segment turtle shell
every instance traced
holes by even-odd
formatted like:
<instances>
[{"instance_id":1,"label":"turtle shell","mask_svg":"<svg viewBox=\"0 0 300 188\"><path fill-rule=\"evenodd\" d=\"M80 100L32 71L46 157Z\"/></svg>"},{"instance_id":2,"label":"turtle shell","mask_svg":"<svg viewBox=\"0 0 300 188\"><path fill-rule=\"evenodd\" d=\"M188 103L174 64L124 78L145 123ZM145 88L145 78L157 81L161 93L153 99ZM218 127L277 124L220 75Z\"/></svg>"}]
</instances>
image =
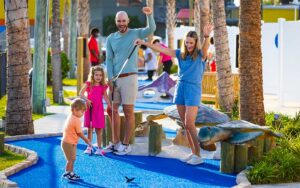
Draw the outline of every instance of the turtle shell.
<instances>
[{"instance_id":1,"label":"turtle shell","mask_svg":"<svg viewBox=\"0 0 300 188\"><path fill-rule=\"evenodd\" d=\"M230 121L230 119L227 115L216 110L203 104L200 104L198 111L198 113L196 119L196 124L218 124ZM176 105L172 105L172 106L167 107L164 109L164 113L171 118L176 120L180 120L179 114L177 110Z\"/></svg>"},{"instance_id":2,"label":"turtle shell","mask_svg":"<svg viewBox=\"0 0 300 188\"><path fill-rule=\"evenodd\" d=\"M235 120L237 121L232 121L216 125L217 127L222 128L228 130L230 130L234 132L264 132L265 136L272 136L281 137L281 135L272 131L269 127L265 126L262 126L255 124L249 122L244 120Z\"/></svg>"}]
</instances>

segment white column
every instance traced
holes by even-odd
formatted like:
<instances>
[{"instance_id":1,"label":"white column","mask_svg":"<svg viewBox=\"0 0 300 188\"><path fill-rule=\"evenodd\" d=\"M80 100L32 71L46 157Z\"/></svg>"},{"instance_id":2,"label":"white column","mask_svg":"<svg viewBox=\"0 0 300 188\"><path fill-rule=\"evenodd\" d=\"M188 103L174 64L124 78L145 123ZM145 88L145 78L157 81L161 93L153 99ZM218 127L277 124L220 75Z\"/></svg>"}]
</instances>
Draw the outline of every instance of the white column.
<instances>
[{"instance_id":1,"label":"white column","mask_svg":"<svg viewBox=\"0 0 300 188\"><path fill-rule=\"evenodd\" d=\"M283 106L284 100L284 91L283 87L284 67L284 56L283 52L284 46L283 42L284 28L283 24L284 26L285 19L281 18L279 18L278 21L279 25L278 40L279 58L279 101L278 105L281 107Z\"/></svg>"}]
</instances>

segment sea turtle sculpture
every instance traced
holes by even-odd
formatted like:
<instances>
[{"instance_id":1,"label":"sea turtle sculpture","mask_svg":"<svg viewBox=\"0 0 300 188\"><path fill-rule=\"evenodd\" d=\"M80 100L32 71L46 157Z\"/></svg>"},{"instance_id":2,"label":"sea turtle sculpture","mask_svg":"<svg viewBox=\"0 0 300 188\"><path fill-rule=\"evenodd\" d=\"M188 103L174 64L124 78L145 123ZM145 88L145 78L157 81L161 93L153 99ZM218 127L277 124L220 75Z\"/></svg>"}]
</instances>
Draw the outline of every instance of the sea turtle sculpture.
<instances>
[{"instance_id":1,"label":"sea turtle sculpture","mask_svg":"<svg viewBox=\"0 0 300 188\"><path fill-rule=\"evenodd\" d=\"M198 132L198 137L201 147L206 148L214 144L219 141L224 141L228 142L232 144L239 144L248 143L253 140L259 137L281 137L281 134L276 133L271 130L266 126L261 126L242 120L238 120L236 121L232 121L216 125L217 126L210 127L212 126L207 126L201 127L199 133Z\"/></svg>"},{"instance_id":2,"label":"sea turtle sculpture","mask_svg":"<svg viewBox=\"0 0 300 188\"><path fill-rule=\"evenodd\" d=\"M207 106L203 104L200 104L198 111L198 112L195 123L197 124L195 125L214 125L230 121L230 119L227 115ZM168 117L175 120L180 125L182 125L182 121L181 123L180 118L177 110L176 105L172 105L168 107L167 107L162 111L164 112L163 114L155 115L150 115L147 117L147 121L162 119Z\"/></svg>"}]
</instances>

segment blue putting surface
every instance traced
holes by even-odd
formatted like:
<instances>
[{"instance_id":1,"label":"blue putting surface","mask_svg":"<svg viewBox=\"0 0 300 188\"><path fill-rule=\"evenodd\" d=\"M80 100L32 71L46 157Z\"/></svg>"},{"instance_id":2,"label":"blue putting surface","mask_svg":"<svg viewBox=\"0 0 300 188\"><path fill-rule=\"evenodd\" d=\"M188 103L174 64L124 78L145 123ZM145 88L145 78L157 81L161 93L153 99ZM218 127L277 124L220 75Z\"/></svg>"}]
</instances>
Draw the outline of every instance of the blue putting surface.
<instances>
[{"instance_id":1,"label":"blue putting surface","mask_svg":"<svg viewBox=\"0 0 300 188\"><path fill-rule=\"evenodd\" d=\"M82 153L87 146L80 140L77 152L77 159L75 163L75 172L81 176L82 180L75 182L70 182L60 177L64 173L65 161L60 145L61 137L50 137L48 138L36 139L8 142L11 144L27 148L36 151L39 156L39 160L37 164L9 177L13 181L17 182L20 187L41 187L45 188L62 187L93 187L97 188L104 187L176 187L230 187L235 185L235 175L221 174L219 171L219 160L205 160L204 164L196 166L190 166L176 159L171 159L155 157L128 156L118 156L111 154L106 154L106 157L100 156L88 156ZM130 178L135 178L132 183L126 183L125 175Z\"/></svg>"}]
</instances>

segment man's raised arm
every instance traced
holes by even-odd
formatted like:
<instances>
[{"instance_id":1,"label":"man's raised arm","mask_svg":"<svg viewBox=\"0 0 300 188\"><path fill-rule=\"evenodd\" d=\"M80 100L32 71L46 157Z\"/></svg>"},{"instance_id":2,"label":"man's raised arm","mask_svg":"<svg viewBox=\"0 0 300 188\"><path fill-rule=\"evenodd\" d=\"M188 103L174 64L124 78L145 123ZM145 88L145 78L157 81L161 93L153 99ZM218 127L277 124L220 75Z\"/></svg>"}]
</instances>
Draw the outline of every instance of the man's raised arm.
<instances>
[{"instance_id":1,"label":"man's raised arm","mask_svg":"<svg viewBox=\"0 0 300 188\"><path fill-rule=\"evenodd\" d=\"M143 12L147 17L147 27L140 29L139 37L142 39L146 38L148 35L153 34L156 29L156 26L152 12L153 12L152 8L150 7L143 7Z\"/></svg>"}]
</instances>

